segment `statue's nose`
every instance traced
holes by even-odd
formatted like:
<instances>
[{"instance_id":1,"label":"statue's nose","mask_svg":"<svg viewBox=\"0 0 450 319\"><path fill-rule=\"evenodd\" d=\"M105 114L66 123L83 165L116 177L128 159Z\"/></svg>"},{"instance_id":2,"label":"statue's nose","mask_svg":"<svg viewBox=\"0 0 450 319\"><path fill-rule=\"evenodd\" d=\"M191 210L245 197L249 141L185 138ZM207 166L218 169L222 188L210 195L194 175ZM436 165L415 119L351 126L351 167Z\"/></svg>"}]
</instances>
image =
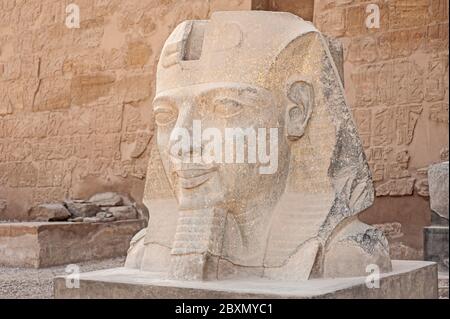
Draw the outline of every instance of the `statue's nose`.
<instances>
[{"instance_id":1,"label":"statue's nose","mask_svg":"<svg viewBox=\"0 0 450 319\"><path fill-rule=\"evenodd\" d=\"M190 101L184 101L179 109L177 120L175 124L175 128L179 128L186 129L191 135L194 116L194 108L193 103L189 102Z\"/></svg>"},{"instance_id":2,"label":"statue's nose","mask_svg":"<svg viewBox=\"0 0 450 319\"><path fill-rule=\"evenodd\" d=\"M178 117L174 127L171 133L170 142L170 155L176 160L182 160L183 162L192 161L195 156L201 156L201 141L196 141L197 136L193 132L193 127L196 123L194 123L195 116L194 111L194 105L189 102L185 102L179 110ZM197 124L200 120L196 119Z\"/></svg>"}]
</instances>

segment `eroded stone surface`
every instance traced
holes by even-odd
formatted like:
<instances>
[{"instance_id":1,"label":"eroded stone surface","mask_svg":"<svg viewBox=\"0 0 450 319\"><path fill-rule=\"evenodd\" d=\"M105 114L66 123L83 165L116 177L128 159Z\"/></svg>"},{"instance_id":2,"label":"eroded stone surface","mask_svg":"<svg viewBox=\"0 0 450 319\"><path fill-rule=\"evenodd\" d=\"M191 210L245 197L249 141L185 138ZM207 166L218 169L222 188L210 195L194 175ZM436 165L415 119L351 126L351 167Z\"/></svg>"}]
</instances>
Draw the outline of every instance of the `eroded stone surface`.
<instances>
[{"instance_id":1,"label":"eroded stone surface","mask_svg":"<svg viewBox=\"0 0 450 319\"><path fill-rule=\"evenodd\" d=\"M132 242L126 263L127 267L160 272L170 278L185 280L236 278L252 276L295 281L312 278L364 276L368 264L377 263L382 271L390 271L391 265L387 240L382 232L359 221L358 214L372 204L374 196L371 174L353 119L345 99L341 77L329 48L329 41L310 23L288 13L253 12L216 12L206 21L187 21L178 25L166 41L158 64L156 96L153 104L158 135L150 157L147 176L144 199L150 214L150 221L145 236L141 232ZM262 163L229 164L218 161L212 163L180 164L181 153L171 154L170 136L174 128L192 129L194 120L201 120L203 126L217 128L222 134L227 127L277 129L277 168L273 173L261 174ZM202 153L202 146L192 149L193 157ZM232 107L220 101L234 101ZM215 113L207 105L216 105Z\"/></svg>"},{"instance_id":2,"label":"eroded stone surface","mask_svg":"<svg viewBox=\"0 0 450 319\"><path fill-rule=\"evenodd\" d=\"M428 203L420 197L427 196L426 182L420 169L437 162L447 160L449 135L448 116L448 94L449 90L448 63L449 45L448 36L448 0L407 0L380 2L314 0L314 23L323 33L339 39L344 45L344 66L346 94L368 159L377 191L374 205L361 218L364 222L377 224L394 221L402 223L405 236L396 243L420 254L423 249L422 228L430 224L430 212ZM368 28L365 21L371 14L366 11L369 5L377 5L380 13L379 28ZM288 0L275 0L269 2L292 2ZM411 187L411 178L415 178L415 186Z\"/></svg>"},{"instance_id":3,"label":"eroded stone surface","mask_svg":"<svg viewBox=\"0 0 450 319\"><path fill-rule=\"evenodd\" d=\"M428 178L430 198L430 205L432 210L440 216L448 220L449 216L449 161L438 164L431 165L428 171Z\"/></svg>"},{"instance_id":4,"label":"eroded stone surface","mask_svg":"<svg viewBox=\"0 0 450 319\"><path fill-rule=\"evenodd\" d=\"M438 263L438 270L448 274L449 270L449 226L430 226L424 228L424 259Z\"/></svg>"},{"instance_id":5,"label":"eroded stone surface","mask_svg":"<svg viewBox=\"0 0 450 319\"><path fill-rule=\"evenodd\" d=\"M30 210L29 215L30 220L39 221L63 221L67 220L71 217L71 213L68 210L63 204L59 203L53 204L44 204L34 207Z\"/></svg>"},{"instance_id":6,"label":"eroded stone surface","mask_svg":"<svg viewBox=\"0 0 450 319\"><path fill-rule=\"evenodd\" d=\"M89 203L90 202L101 207L110 206L121 206L123 203L123 198L119 195L115 193L109 192L107 193L103 193L97 194L93 196L89 199Z\"/></svg>"},{"instance_id":7,"label":"eroded stone surface","mask_svg":"<svg viewBox=\"0 0 450 319\"><path fill-rule=\"evenodd\" d=\"M27 267L38 268L84 261L122 256L126 254L130 239L144 226L145 222L141 220L129 220L120 222L98 223L45 222L0 223L0 265L11 267Z\"/></svg>"},{"instance_id":8,"label":"eroded stone surface","mask_svg":"<svg viewBox=\"0 0 450 319\"><path fill-rule=\"evenodd\" d=\"M120 206L118 207L112 207L108 209L108 212L118 220L131 219L135 219L137 218L137 214L136 209L132 206Z\"/></svg>"},{"instance_id":9,"label":"eroded stone surface","mask_svg":"<svg viewBox=\"0 0 450 319\"><path fill-rule=\"evenodd\" d=\"M70 213L74 218L79 217L94 217L97 213L101 211L101 208L97 205L87 202L66 201L65 204Z\"/></svg>"}]
</instances>

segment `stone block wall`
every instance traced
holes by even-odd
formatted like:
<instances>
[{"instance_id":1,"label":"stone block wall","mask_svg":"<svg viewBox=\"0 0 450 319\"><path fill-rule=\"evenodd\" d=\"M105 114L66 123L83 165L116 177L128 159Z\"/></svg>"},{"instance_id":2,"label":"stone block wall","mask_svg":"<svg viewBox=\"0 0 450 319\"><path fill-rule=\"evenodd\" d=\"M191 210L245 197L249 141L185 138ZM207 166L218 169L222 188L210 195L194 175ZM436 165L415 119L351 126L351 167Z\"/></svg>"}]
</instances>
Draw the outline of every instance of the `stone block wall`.
<instances>
[{"instance_id":1,"label":"stone block wall","mask_svg":"<svg viewBox=\"0 0 450 319\"><path fill-rule=\"evenodd\" d=\"M368 157L376 187L376 203L362 216L366 222L378 224L389 233L391 241L391 252L394 258L422 258L422 227L430 224L430 213L426 170L428 165L448 159L448 12L449 0L315 0L314 22L320 30L341 40L345 49L344 64L346 93ZM367 8L369 4L377 4L380 14L379 28L367 28L366 19L373 11Z\"/></svg>"},{"instance_id":2,"label":"stone block wall","mask_svg":"<svg viewBox=\"0 0 450 319\"><path fill-rule=\"evenodd\" d=\"M69 198L83 198L102 191L128 192L137 202L141 200L149 152L154 130L151 103L153 96L156 64L164 41L176 25L185 19L206 19L214 10L251 9L250 0L69 0L0 0L0 219L27 219L27 209L36 204ZM72 2L80 7L80 28L67 28L65 22L67 17L66 8Z\"/></svg>"},{"instance_id":3,"label":"stone block wall","mask_svg":"<svg viewBox=\"0 0 450 319\"><path fill-rule=\"evenodd\" d=\"M153 135L151 103L153 97L155 68L162 44L172 29L182 20L207 18L214 10L259 10L288 11L313 21L320 30L341 40L344 45L345 85L348 99L368 156L376 186L377 195L374 206L363 214L363 220L378 225L390 236L393 258L422 258L422 227L430 224L430 215L426 171L427 165L448 159L448 0L149 0L0 0L0 219L26 219L28 208L36 204L64 198L86 197L101 191L128 192L137 202L141 200L149 151ZM66 5L73 2L80 6L81 29L69 29L64 25ZM366 12L369 4L376 4L380 12L380 28L367 28L365 21L370 13Z\"/></svg>"}]
</instances>

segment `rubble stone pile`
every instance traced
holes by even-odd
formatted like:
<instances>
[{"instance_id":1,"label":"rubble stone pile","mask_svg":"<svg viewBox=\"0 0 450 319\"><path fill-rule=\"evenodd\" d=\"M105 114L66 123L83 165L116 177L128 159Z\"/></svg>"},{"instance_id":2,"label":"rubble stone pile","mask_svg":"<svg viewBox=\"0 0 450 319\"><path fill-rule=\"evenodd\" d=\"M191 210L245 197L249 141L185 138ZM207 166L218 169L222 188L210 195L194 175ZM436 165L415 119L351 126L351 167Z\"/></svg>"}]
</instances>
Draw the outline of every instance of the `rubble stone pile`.
<instances>
[{"instance_id":1,"label":"rubble stone pile","mask_svg":"<svg viewBox=\"0 0 450 319\"><path fill-rule=\"evenodd\" d=\"M63 202L41 204L30 209L28 213L29 220L46 222L51 221L88 222L109 222L121 220L128 220L141 218L144 214L128 196L112 192L107 192L94 195L87 200L81 199L64 200Z\"/></svg>"}]
</instances>

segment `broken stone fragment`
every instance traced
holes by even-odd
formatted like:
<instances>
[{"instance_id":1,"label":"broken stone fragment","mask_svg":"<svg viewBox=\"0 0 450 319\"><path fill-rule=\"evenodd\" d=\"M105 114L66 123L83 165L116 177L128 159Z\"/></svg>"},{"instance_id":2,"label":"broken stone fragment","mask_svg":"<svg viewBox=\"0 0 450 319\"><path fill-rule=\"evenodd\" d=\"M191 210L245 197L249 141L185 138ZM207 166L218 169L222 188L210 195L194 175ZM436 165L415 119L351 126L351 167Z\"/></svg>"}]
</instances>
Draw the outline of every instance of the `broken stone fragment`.
<instances>
[{"instance_id":1,"label":"broken stone fragment","mask_svg":"<svg viewBox=\"0 0 450 319\"><path fill-rule=\"evenodd\" d=\"M99 217L95 216L97 217L87 217L83 218L83 222L91 223L106 222L112 222L116 220L115 217Z\"/></svg>"},{"instance_id":2,"label":"broken stone fragment","mask_svg":"<svg viewBox=\"0 0 450 319\"><path fill-rule=\"evenodd\" d=\"M84 203L72 201L66 201L65 204L67 208L72 216L73 217L94 217L97 213L101 211L100 207L94 204L90 203Z\"/></svg>"},{"instance_id":3,"label":"broken stone fragment","mask_svg":"<svg viewBox=\"0 0 450 319\"><path fill-rule=\"evenodd\" d=\"M137 219L137 213L136 209L132 206L121 206L117 207L112 207L108 208L108 212L112 214L116 219L117 220L122 220Z\"/></svg>"},{"instance_id":4,"label":"broken stone fragment","mask_svg":"<svg viewBox=\"0 0 450 319\"><path fill-rule=\"evenodd\" d=\"M428 167L423 167L425 168L421 168L417 169L417 173L416 177L417 179L414 186L415 191L417 195L424 197L429 197L429 193L428 176L427 178L428 172Z\"/></svg>"},{"instance_id":5,"label":"broken stone fragment","mask_svg":"<svg viewBox=\"0 0 450 319\"><path fill-rule=\"evenodd\" d=\"M111 192L108 192L104 193L100 193L93 196L89 199L89 203L90 202L97 205L101 207L114 206L121 206L123 203L123 198L119 194Z\"/></svg>"},{"instance_id":6,"label":"broken stone fragment","mask_svg":"<svg viewBox=\"0 0 450 319\"><path fill-rule=\"evenodd\" d=\"M99 221L99 218L95 217L84 217L83 220L83 222L90 223L94 223Z\"/></svg>"},{"instance_id":7,"label":"broken stone fragment","mask_svg":"<svg viewBox=\"0 0 450 319\"><path fill-rule=\"evenodd\" d=\"M376 196L403 196L412 195L414 190L415 178L403 178L401 179L394 179L387 182L376 187Z\"/></svg>"},{"instance_id":8,"label":"broken stone fragment","mask_svg":"<svg viewBox=\"0 0 450 319\"><path fill-rule=\"evenodd\" d=\"M104 211L97 213L96 216L98 218L108 218L113 217L113 214L112 214L108 212L102 212Z\"/></svg>"},{"instance_id":9,"label":"broken stone fragment","mask_svg":"<svg viewBox=\"0 0 450 319\"><path fill-rule=\"evenodd\" d=\"M29 219L35 221L64 221L68 220L71 216L70 212L66 208L63 204L59 203L52 204L42 204L34 207L30 209L29 213Z\"/></svg>"},{"instance_id":10,"label":"broken stone fragment","mask_svg":"<svg viewBox=\"0 0 450 319\"><path fill-rule=\"evenodd\" d=\"M428 172L428 182L429 186L430 202L431 210L438 214L439 216L448 220L449 214L449 161L430 166Z\"/></svg>"}]
</instances>

